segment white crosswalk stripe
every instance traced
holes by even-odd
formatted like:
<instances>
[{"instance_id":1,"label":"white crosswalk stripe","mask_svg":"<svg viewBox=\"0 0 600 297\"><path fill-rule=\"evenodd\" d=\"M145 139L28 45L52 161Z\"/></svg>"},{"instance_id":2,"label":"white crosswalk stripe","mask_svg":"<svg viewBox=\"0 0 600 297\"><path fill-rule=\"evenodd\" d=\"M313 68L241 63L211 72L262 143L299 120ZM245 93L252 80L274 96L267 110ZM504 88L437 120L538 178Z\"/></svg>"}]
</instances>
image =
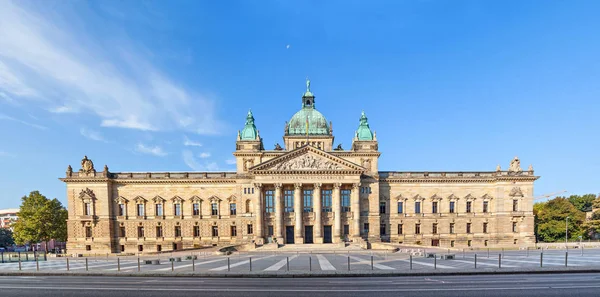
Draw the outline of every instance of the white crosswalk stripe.
<instances>
[{"instance_id":1,"label":"white crosswalk stripe","mask_svg":"<svg viewBox=\"0 0 600 297\"><path fill-rule=\"evenodd\" d=\"M321 270L336 270L335 268L323 255L319 254L317 256Z\"/></svg>"},{"instance_id":2,"label":"white crosswalk stripe","mask_svg":"<svg viewBox=\"0 0 600 297\"><path fill-rule=\"evenodd\" d=\"M436 263L435 265L432 263L422 262L413 260L412 263L424 266L440 268L447 269L454 269L458 267L455 267L439 264ZM405 263L410 263L410 260L398 259L400 260L396 260L396 261L407 262Z\"/></svg>"},{"instance_id":3,"label":"white crosswalk stripe","mask_svg":"<svg viewBox=\"0 0 600 297\"><path fill-rule=\"evenodd\" d=\"M488 263L486 263L478 259L477 264L479 266L483 266L498 267L498 264ZM468 263L469 264L473 265L474 268L474 263L473 261L459 260L452 260L452 262ZM510 268L517 267L519 266L517 266L501 264L502 267Z\"/></svg>"},{"instance_id":4,"label":"white crosswalk stripe","mask_svg":"<svg viewBox=\"0 0 600 297\"><path fill-rule=\"evenodd\" d=\"M286 258L265 269L263 270L266 271L276 271L287 265L288 261L288 259ZM294 255L290 257L289 258L289 262L299 256L298 255Z\"/></svg>"},{"instance_id":5,"label":"white crosswalk stripe","mask_svg":"<svg viewBox=\"0 0 600 297\"><path fill-rule=\"evenodd\" d=\"M197 266L205 264L208 264L221 261L226 260L226 258L220 258L218 259L208 261L198 262L197 262L193 264L188 264L184 265L174 266L173 269L179 269L188 267L192 267L193 265ZM171 270L171 265L169 262L169 267L165 268L157 269L154 271L166 271Z\"/></svg>"},{"instance_id":6,"label":"white crosswalk stripe","mask_svg":"<svg viewBox=\"0 0 600 297\"><path fill-rule=\"evenodd\" d=\"M354 256L348 256L351 257L349 258L359 262L356 264L362 264L371 265L370 259L368 260L364 259ZM378 269L385 270L395 270L395 268L377 263L375 262L373 262L373 267Z\"/></svg>"},{"instance_id":7,"label":"white crosswalk stripe","mask_svg":"<svg viewBox=\"0 0 600 297\"><path fill-rule=\"evenodd\" d=\"M249 260L244 260L246 261L242 261L232 264L231 263L228 267L227 265L211 269L209 270L214 271L220 271L227 270L229 266L229 268L231 268L240 266L244 265L249 264ZM252 261L258 261L264 259L270 258L275 256L276 255L271 255L269 256L262 257L254 260Z\"/></svg>"}]
</instances>

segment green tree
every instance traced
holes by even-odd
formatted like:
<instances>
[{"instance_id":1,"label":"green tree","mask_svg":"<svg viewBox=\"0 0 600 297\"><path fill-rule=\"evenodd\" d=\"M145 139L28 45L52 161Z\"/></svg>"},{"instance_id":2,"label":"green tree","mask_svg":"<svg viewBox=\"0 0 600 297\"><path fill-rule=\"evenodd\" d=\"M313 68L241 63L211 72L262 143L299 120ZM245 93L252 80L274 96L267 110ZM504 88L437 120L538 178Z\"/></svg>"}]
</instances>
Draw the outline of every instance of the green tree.
<instances>
[{"instance_id":1,"label":"green tree","mask_svg":"<svg viewBox=\"0 0 600 297\"><path fill-rule=\"evenodd\" d=\"M14 244L13 233L10 229L8 229L0 228L0 247L4 247L5 248L13 245Z\"/></svg>"},{"instance_id":2,"label":"green tree","mask_svg":"<svg viewBox=\"0 0 600 297\"><path fill-rule=\"evenodd\" d=\"M14 238L16 243L21 245L27 243L32 244L40 242L45 242L47 247L48 240L55 239L59 241L66 241L66 229L67 211L57 199L50 200L37 191L33 191L27 196L22 197L22 202L19 212L19 218L14 226Z\"/></svg>"},{"instance_id":3,"label":"green tree","mask_svg":"<svg viewBox=\"0 0 600 297\"><path fill-rule=\"evenodd\" d=\"M568 201L572 204L579 210L585 212L585 211L589 211L592 207L593 202L596 198L596 195L592 194L587 194L583 195L572 195L568 197Z\"/></svg>"},{"instance_id":4,"label":"green tree","mask_svg":"<svg viewBox=\"0 0 600 297\"><path fill-rule=\"evenodd\" d=\"M537 236L541 241L548 242L553 242L565 239L566 218L569 217L569 221L568 228L569 238L575 238L586 233L582 223L585 221L585 213L579 210L564 197L558 197L556 198L534 207L534 213L536 214L537 228Z\"/></svg>"}]
</instances>

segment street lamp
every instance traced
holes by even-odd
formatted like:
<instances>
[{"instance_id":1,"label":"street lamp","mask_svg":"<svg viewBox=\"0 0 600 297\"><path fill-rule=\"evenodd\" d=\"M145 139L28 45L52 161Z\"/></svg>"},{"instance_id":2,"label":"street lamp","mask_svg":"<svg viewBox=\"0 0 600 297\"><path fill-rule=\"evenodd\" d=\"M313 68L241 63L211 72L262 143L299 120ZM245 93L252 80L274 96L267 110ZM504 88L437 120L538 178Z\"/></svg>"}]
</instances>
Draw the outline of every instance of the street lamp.
<instances>
[{"instance_id":1,"label":"street lamp","mask_svg":"<svg viewBox=\"0 0 600 297\"><path fill-rule=\"evenodd\" d=\"M567 216L565 220L566 220L565 238L565 244L568 249L567 240L568 242L568 222L569 216Z\"/></svg>"}]
</instances>

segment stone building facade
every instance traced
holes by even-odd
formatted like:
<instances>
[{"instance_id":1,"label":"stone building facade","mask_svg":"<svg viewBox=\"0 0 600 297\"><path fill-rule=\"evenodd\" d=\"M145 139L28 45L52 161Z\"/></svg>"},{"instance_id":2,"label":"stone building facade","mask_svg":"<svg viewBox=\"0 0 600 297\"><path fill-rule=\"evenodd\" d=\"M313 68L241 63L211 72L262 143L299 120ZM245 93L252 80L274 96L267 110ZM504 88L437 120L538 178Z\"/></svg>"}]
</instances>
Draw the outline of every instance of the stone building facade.
<instances>
[{"instance_id":1,"label":"stone building facade","mask_svg":"<svg viewBox=\"0 0 600 297\"><path fill-rule=\"evenodd\" d=\"M276 242L282 244L336 243L343 241L358 241L385 242L447 247L522 246L534 243L533 222L533 186L536 179L532 167L525 171L521 169L519 159L515 158L505 172L498 166L495 171L442 172L379 171L378 160L380 155L376 133L371 131L367 117L362 113L351 147L334 146L333 126L315 107L315 98L307 80L307 89L302 98L302 108L285 125L282 148L278 143L273 150L265 149L251 112L247 115L245 127L238 133L234 155L237 161L235 172L110 172L106 165L102 172L97 172L92 161L85 156L78 172L69 167L63 180L66 184L69 216L67 250L76 253L104 253L169 251L211 245Z\"/></svg>"}]
</instances>

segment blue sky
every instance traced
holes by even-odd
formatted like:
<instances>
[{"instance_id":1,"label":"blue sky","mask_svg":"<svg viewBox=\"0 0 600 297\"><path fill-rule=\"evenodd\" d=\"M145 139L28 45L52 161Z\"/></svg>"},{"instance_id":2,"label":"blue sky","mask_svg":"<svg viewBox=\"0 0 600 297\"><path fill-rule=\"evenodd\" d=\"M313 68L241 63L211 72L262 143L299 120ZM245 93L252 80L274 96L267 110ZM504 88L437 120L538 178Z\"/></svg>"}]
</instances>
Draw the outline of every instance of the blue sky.
<instances>
[{"instance_id":1,"label":"blue sky","mask_svg":"<svg viewBox=\"0 0 600 297\"><path fill-rule=\"evenodd\" d=\"M18 207L21 197L34 189L65 202L65 186L59 180L70 163L76 171L84 154L93 160L99 171L106 163L112 171L208 171L235 170L231 163L237 130L242 129L247 111L251 107L266 148L282 142L284 123L300 108L307 75L311 80L317 108L333 123L335 142L349 148L361 111L365 111L381 145L380 170L415 171L492 171L498 163L505 169L516 154L526 169L531 163L540 179L536 184L536 195L565 190L572 194L597 193L600 169L599 142L600 42L598 35L600 1L111 1L0 1L0 208Z\"/></svg>"}]
</instances>

